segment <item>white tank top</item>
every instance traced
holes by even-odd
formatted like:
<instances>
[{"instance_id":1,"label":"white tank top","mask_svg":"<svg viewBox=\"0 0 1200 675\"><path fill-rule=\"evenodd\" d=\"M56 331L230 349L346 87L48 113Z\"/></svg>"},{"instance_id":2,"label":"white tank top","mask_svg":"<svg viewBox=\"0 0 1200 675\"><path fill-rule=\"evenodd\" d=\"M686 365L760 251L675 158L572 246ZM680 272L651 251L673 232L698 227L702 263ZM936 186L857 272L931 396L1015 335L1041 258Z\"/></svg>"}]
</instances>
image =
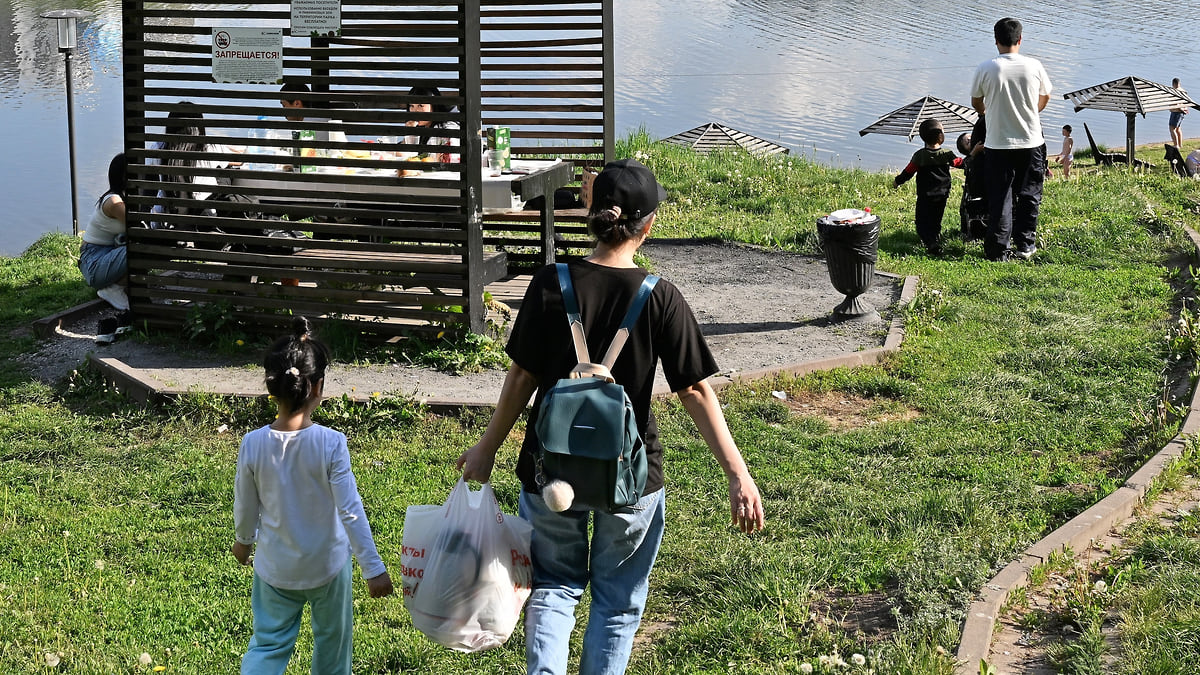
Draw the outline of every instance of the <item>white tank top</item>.
<instances>
[{"instance_id":1,"label":"white tank top","mask_svg":"<svg viewBox=\"0 0 1200 675\"><path fill-rule=\"evenodd\" d=\"M100 245L109 246L114 246L116 235L125 233L126 227L124 222L108 216L103 212L103 204L108 203L115 195L106 195L100 206L97 206L82 236L83 242Z\"/></svg>"}]
</instances>

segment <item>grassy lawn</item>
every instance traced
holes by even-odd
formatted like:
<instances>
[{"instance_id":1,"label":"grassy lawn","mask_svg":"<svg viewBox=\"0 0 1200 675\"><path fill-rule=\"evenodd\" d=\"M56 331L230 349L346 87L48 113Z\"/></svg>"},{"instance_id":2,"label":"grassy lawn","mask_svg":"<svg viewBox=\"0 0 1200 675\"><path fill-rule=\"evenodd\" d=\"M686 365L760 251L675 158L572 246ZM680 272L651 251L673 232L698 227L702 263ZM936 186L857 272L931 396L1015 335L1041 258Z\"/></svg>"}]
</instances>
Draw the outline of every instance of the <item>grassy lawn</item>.
<instances>
[{"instance_id":1,"label":"grassy lawn","mask_svg":"<svg viewBox=\"0 0 1200 675\"><path fill-rule=\"evenodd\" d=\"M913 189L891 190L889 175L815 165L801 158L698 157L634 134L618 154L642 153L672 194L656 226L657 235L719 237L815 254L817 217L837 208L870 206L884 220L879 269L922 277L902 352L885 365L737 386L721 394L732 429L767 501L768 530L749 538L728 527L724 480L680 405L669 401L657 409L667 452L668 530L652 583L644 630L631 673L789 673L843 659L837 672L949 673L964 611L974 591L1018 552L1107 493L1175 433L1166 384L1195 354L1200 333L1192 313L1178 311L1191 286L1169 267L1188 247L1182 225L1200 226L1200 183L1077 165L1075 179L1047 183L1037 257L1031 263L985 263L979 245L948 240L945 259L925 257L911 225ZM138 673L233 673L250 634L249 573L229 556L234 459L241 434L271 418L265 406L196 395L173 406L149 409L126 401L86 372L52 386L29 381L16 358L35 345L23 329L29 321L89 297L71 263L69 237L47 237L22 257L0 263L0 471L0 672ZM320 420L348 434L360 487L381 553L396 572L405 507L444 500L454 482L453 459L481 433L485 417L437 418L404 401L380 401L359 408L327 403ZM413 630L399 598L371 601L356 578L355 673L518 673L525 668L520 630L502 649L461 656L433 645ZM781 389L793 400L822 391L869 401L866 424L846 429L770 395ZM516 510L516 433L501 453L494 486L507 512ZM305 633L290 672L307 672L308 643ZM957 233L957 213L946 213L947 234Z\"/></svg>"}]
</instances>

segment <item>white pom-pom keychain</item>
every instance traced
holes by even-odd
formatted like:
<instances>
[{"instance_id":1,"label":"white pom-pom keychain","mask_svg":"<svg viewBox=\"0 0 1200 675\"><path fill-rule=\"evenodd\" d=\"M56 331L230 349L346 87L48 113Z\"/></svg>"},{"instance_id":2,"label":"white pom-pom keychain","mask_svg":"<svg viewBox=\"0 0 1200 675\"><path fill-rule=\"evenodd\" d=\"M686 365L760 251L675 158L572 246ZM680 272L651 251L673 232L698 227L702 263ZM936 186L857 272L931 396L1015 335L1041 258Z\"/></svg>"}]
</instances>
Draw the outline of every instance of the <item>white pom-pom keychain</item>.
<instances>
[{"instance_id":1,"label":"white pom-pom keychain","mask_svg":"<svg viewBox=\"0 0 1200 675\"><path fill-rule=\"evenodd\" d=\"M555 512L561 512L567 510L572 505L574 498L574 490L570 484L560 479L554 479L542 487L541 494L548 508Z\"/></svg>"}]
</instances>

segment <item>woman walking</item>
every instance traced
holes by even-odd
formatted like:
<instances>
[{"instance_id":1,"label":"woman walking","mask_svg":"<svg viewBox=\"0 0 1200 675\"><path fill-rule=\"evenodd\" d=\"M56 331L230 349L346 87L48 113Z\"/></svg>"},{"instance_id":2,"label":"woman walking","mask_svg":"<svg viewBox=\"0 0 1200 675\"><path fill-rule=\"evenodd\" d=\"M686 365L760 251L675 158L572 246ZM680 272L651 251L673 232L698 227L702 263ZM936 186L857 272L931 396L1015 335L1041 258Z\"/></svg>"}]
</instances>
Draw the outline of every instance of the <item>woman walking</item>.
<instances>
[{"instance_id":1,"label":"woman walking","mask_svg":"<svg viewBox=\"0 0 1200 675\"><path fill-rule=\"evenodd\" d=\"M674 284L659 280L610 372L628 394L646 450L648 469L644 496L632 507L611 510L551 510L543 498L534 470L539 445L534 424L547 391L576 365L576 356L555 266L548 266L533 276L506 349L512 360L496 409L480 441L461 455L456 465L468 480L489 481L497 451L535 390L536 396L516 470L522 484L519 506L521 516L532 523L533 593L526 608L525 629L527 662L529 674L565 674L576 606L586 587L591 586L592 600L579 666L580 675L624 673L648 594L648 581L664 532L663 450L650 404L656 368L660 360L668 382L693 420L727 478L732 524L748 534L764 527L764 511L759 492L728 429L717 398L705 379L718 370L689 306ZM648 168L633 159L610 162L595 180L588 226L598 242L590 257L568 264L590 353L599 354L616 331L648 273L635 264L633 256L649 235L665 192Z\"/></svg>"}]
</instances>

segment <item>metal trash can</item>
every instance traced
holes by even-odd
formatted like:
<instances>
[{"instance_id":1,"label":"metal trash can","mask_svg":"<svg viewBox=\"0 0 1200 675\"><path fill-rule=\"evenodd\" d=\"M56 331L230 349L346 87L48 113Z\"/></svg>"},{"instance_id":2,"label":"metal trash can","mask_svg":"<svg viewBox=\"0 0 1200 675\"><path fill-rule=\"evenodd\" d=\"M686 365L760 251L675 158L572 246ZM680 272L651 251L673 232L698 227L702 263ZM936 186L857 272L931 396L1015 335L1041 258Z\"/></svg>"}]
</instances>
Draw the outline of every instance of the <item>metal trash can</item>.
<instances>
[{"instance_id":1,"label":"metal trash can","mask_svg":"<svg viewBox=\"0 0 1200 675\"><path fill-rule=\"evenodd\" d=\"M847 297L832 310L836 318L857 319L878 317L877 311L859 296L871 288L877 256L881 220L868 210L842 209L817 219L818 236L826 259L829 276L835 289Z\"/></svg>"}]
</instances>

